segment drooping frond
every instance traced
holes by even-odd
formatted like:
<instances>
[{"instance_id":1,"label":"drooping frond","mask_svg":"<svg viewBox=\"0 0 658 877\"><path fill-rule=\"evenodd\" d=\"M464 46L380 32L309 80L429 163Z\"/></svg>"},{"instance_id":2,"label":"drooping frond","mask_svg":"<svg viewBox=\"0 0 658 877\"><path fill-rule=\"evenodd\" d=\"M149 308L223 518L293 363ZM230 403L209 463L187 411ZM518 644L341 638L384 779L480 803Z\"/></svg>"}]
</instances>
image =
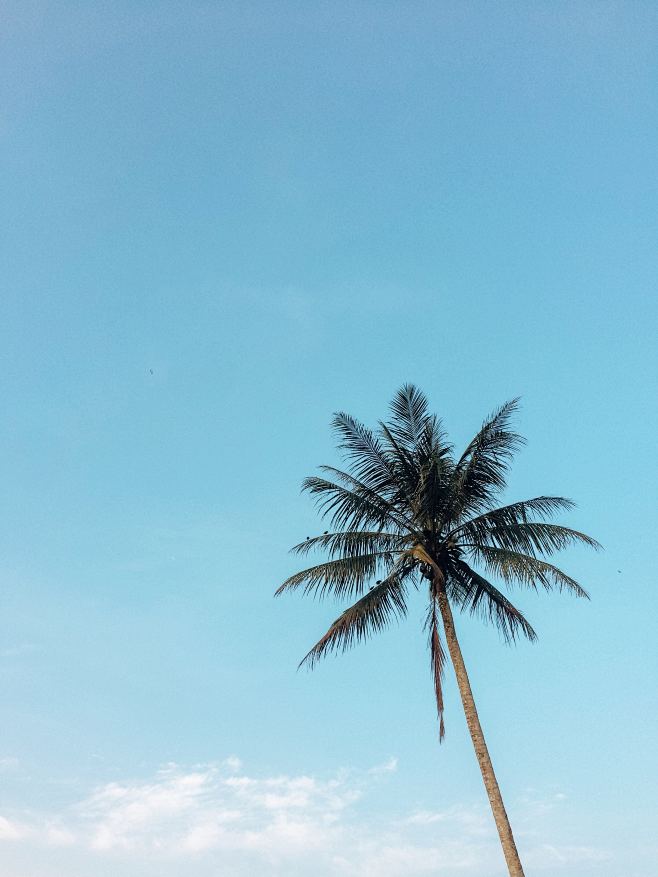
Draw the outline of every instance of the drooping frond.
<instances>
[{"instance_id":1,"label":"drooping frond","mask_svg":"<svg viewBox=\"0 0 658 877\"><path fill-rule=\"evenodd\" d=\"M487 571L501 578L510 585L519 584L537 589L539 585L548 591L554 589L571 591L577 596L589 599L588 593L572 578L555 566L540 559L507 549L479 545L466 547L476 561L482 562Z\"/></svg>"},{"instance_id":2,"label":"drooping frond","mask_svg":"<svg viewBox=\"0 0 658 877\"><path fill-rule=\"evenodd\" d=\"M386 553L404 550L412 539L399 534L380 531L365 531L343 531L325 534L315 537L309 538L293 547L290 551L304 556L314 550L323 549L327 551L330 558L341 557L354 557L373 552Z\"/></svg>"},{"instance_id":3,"label":"drooping frond","mask_svg":"<svg viewBox=\"0 0 658 877\"><path fill-rule=\"evenodd\" d=\"M427 622L428 634L428 642L430 653L430 660L439 725L439 741L441 742L445 735L444 712L444 704L442 686L443 677L446 657L440 636L437 609L435 600L433 598L428 614Z\"/></svg>"},{"instance_id":4,"label":"drooping frond","mask_svg":"<svg viewBox=\"0 0 658 877\"><path fill-rule=\"evenodd\" d=\"M473 570L464 561L457 561L453 568L448 591L449 598L462 608L495 625L508 643L513 641L522 634L532 641L536 639L535 631L519 610L491 583Z\"/></svg>"},{"instance_id":5,"label":"drooping frond","mask_svg":"<svg viewBox=\"0 0 658 877\"><path fill-rule=\"evenodd\" d=\"M455 466L452 489L453 499L452 520L457 521L466 514L477 512L490 507L496 496L504 489L509 465L515 452L524 442L524 438L510 429L511 418L518 408L518 399L513 399L499 408L485 421L480 430L470 443Z\"/></svg>"},{"instance_id":6,"label":"drooping frond","mask_svg":"<svg viewBox=\"0 0 658 877\"><path fill-rule=\"evenodd\" d=\"M301 589L305 595L311 594L320 598L330 595L341 598L350 597L363 592L367 584L371 580L382 570L386 572L393 565L394 557L390 552L373 552L355 556L339 558L319 564L290 576L276 591L274 596L278 596L285 591Z\"/></svg>"},{"instance_id":7,"label":"drooping frond","mask_svg":"<svg viewBox=\"0 0 658 877\"><path fill-rule=\"evenodd\" d=\"M399 619L407 615L405 578L409 572L409 568L399 568L392 571L387 578L373 588L349 608L332 624L327 632L306 655L299 665L307 664L312 668L318 660L330 652L338 650L344 651L353 645L384 629L395 618Z\"/></svg>"}]
</instances>

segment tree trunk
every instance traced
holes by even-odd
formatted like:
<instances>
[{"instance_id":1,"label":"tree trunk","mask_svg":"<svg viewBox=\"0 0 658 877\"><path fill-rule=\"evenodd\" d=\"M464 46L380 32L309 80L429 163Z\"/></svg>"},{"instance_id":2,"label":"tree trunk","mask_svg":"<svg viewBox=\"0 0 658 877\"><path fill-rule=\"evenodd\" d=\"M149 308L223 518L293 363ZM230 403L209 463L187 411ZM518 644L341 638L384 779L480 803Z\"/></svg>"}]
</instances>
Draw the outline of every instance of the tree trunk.
<instances>
[{"instance_id":1,"label":"tree trunk","mask_svg":"<svg viewBox=\"0 0 658 877\"><path fill-rule=\"evenodd\" d=\"M443 582L435 580L437 591L437 598L444 626L448 649L455 671L466 719L502 846L510 877L525 877L512 832L481 727L467 673L456 633L451 609L448 601Z\"/></svg>"}]
</instances>

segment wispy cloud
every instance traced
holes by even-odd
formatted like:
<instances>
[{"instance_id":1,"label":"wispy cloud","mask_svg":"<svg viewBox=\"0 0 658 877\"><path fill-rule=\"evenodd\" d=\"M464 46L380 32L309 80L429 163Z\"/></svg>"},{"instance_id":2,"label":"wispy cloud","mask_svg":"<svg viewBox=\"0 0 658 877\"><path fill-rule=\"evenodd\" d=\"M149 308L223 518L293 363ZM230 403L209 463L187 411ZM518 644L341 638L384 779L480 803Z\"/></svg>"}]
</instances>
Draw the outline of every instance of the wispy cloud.
<instances>
[{"instance_id":1,"label":"wispy cloud","mask_svg":"<svg viewBox=\"0 0 658 877\"><path fill-rule=\"evenodd\" d=\"M485 808L478 805L398 814L386 818L373 816L371 803L376 790L397 770L395 758L366 771L345 770L325 778L308 775L253 776L245 772L239 759L234 755L222 762L185 769L175 764L166 765L148 780L111 782L94 789L89 795L58 814L0 816L0 862L3 846L30 845L36 850L58 849L59 859L68 853L83 857L91 873L99 858L111 860L116 875L132 874L135 867L150 864L163 876L176 874L191 861L196 875L217 874L217 868L236 877L253 873L355 877L405 877L445 874L490 877L503 872L501 857L494 830ZM528 851L528 859L537 870L552 870L600 860L606 853L586 847L551 847L544 845Z\"/></svg>"},{"instance_id":2,"label":"wispy cloud","mask_svg":"<svg viewBox=\"0 0 658 877\"><path fill-rule=\"evenodd\" d=\"M0 841L13 841L20 840L29 836L30 830L19 822L0 816Z\"/></svg>"}]
</instances>

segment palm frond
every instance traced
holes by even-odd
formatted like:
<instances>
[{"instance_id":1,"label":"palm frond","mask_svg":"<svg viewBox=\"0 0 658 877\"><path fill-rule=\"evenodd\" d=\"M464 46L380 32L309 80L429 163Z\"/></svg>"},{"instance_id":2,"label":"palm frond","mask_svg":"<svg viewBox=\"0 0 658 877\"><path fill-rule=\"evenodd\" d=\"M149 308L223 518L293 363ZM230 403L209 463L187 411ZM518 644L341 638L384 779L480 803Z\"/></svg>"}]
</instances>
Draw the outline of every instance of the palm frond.
<instances>
[{"instance_id":1,"label":"palm frond","mask_svg":"<svg viewBox=\"0 0 658 877\"><path fill-rule=\"evenodd\" d=\"M450 448L439 446L429 452L420 469L420 476L415 504L417 517L422 521L424 529L437 534L441 529L450 505L451 495L452 462L450 456Z\"/></svg>"},{"instance_id":2,"label":"palm frond","mask_svg":"<svg viewBox=\"0 0 658 877\"><path fill-rule=\"evenodd\" d=\"M518 399L513 399L502 406L486 419L480 430L471 441L455 466L453 484L453 520L457 520L465 514L481 510L490 506L494 498L504 489L509 465L516 451L526 441L521 436L510 429L511 418L518 408Z\"/></svg>"},{"instance_id":3,"label":"palm frond","mask_svg":"<svg viewBox=\"0 0 658 877\"><path fill-rule=\"evenodd\" d=\"M536 553L548 555L579 543L595 548L601 547L597 541L583 533L560 525L538 522L528 522L509 525L493 526L480 533L477 541L481 544L493 546L529 554L534 556ZM464 537L469 537L468 528L463 531Z\"/></svg>"},{"instance_id":4,"label":"palm frond","mask_svg":"<svg viewBox=\"0 0 658 877\"><path fill-rule=\"evenodd\" d=\"M292 553L304 555L318 549L323 549L327 551L330 558L341 557L355 557L374 552L385 553L404 550L412 540L408 537L390 532L357 530L359 531L341 531L308 538L291 549Z\"/></svg>"},{"instance_id":5,"label":"palm frond","mask_svg":"<svg viewBox=\"0 0 658 877\"><path fill-rule=\"evenodd\" d=\"M395 470L380 441L374 433L353 417L343 412L339 412L334 415L332 426L341 438L338 446L350 463L352 473L356 479L375 492L399 492Z\"/></svg>"},{"instance_id":6,"label":"palm frond","mask_svg":"<svg viewBox=\"0 0 658 877\"><path fill-rule=\"evenodd\" d=\"M381 572L386 574L395 561L394 553L381 551L336 559L322 563L296 573L284 581L275 592L275 596L279 596L285 591L301 589L305 595L312 595L319 598L324 598L330 594L337 597L348 597L363 592L368 582Z\"/></svg>"},{"instance_id":7,"label":"palm frond","mask_svg":"<svg viewBox=\"0 0 658 877\"><path fill-rule=\"evenodd\" d=\"M444 705L442 685L446 658L439 631L438 614L435 600L433 599L429 611L426 625L429 631L428 642L430 653L430 660L439 725L439 741L441 742L445 735L444 712Z\"/></svg>"},{"instance_id":8,"label":"palm frond","mask_svg":"<svg viewBox=\"0 0 658 877\"><path fill-rule=\"evenodd\" d=\"M482 514L461 523L453 529L451 535L458 533L466 527L473 528L485 528L500 525L515 525L521 523L526 523L533 517L537 517L544 521L560 511L569 511L576 507L572 500L563 497L543 495L492 509Z\"/></svg>"},{"instance_id":9,"label":"palm frond","mask_svg":"<svg viewBox=\"0 0 658 877\"><path fill-rule=\"evenodd\" d=\"M316 496L316 505L323 517L329 515L333 527L337 530L349 529L356 530L365 526L383 530L392 526L396 529L404 531L413 531L413 525L398 504L394 504L359 481L355 477L332 466L320 466L322 471L335 477L338 481L333 481L317 476L308 478L303 482L302 489Z\"/></svg>"},{"instance_id":10,"label":"palm frond","mask_svg":"<svg viewBox=\"0 0 658 877\"><path fill-rule=\"evenodd\" d=\"M379 432L386 445L388 453L393 461L398 482L402 493L407 499L414 496L418 483L418 467L412 451L406 447L399 441L386 423L379 422Z\"/></svg>"},{"instance_id":11,"label":"palm frond","mask_svg":"<svg viewBox=\"0 0 658 877\"><path fill-rule=\"evenodd\" d=\"M347 529L357 530L363 527L383 530L388 527L401 528L395 510L376 495L352 491L342 485L316 475L305 479L302 485L302 490L311 493L316 499L316 506L322 517L329 517L332 527L337 530Z\"/></svg>"},{"instance_id":12,"label":"palm frond","mask_svg":"<svg viewBox=\"0 0 658 877\"><path fill-rule=\"evenodd\" d=\"M399 445L408 451L413 451L417 444L425 428L429 418L427 398L418 388L411 384L405 384L395 395L390 405L392 417L389 423L389 431Z\"/></svg>"},{"instance_id":13,"label":"palm frond","mask_svg":"<svg viewBox=\"0 0 658 877\"><path fill-rule=\"evenodd\" d=\"M450 468L454 468L454 460L452 459L453 445L448 439L447 433L444 428L442 422L435 414L426 419L425 426L420 435L415 449L416 453L416 458L421 460L428 459L430 456L439 457L444 461L444 465L450 464Z\"/></svg>"},{"instance_id":14,"label":"palm frond","mask_svg":"<svg viewBox=\"0 0 658 877\"><path fill-rule=\"evenodd\" d=\"M449 582L449 597L463 609L477 615L482 619L495 625L507 642L513 642L521 634L532 641L536 639L535 631L519 610L491 583L473 570L464 561L457 561L453 569Z\"/></svg>"},{"instance_id":15,"label":"palm frond","mask_svg":"<svg viewBox=\"0 0 658 877\"><path fill-rule=\"evenodd\" d=\"M402 619L406 614L406 589L404 581L409 570L408 568L398 569L390 573L388 577L369 591L336 619L325 634L300 662L300 667L305 664L312 668L326 654L337 650L344 651L353 645L384 629L395 618Z\"/></svg>"},{"instance_id":16,"label":"palm frond","mask_svg":"<svg viewBox=\"0 0 658 877\"><path fill-rule=\"evenodd\" d=\"M589 598L588 593L572 578L557 567L535 557L506 549L480 545L465 546L476 560L483 563L487 571L502 578L507 584L520 584L537 589L538 585L549 591L556 587L559 591L567 590L580 597Z\"/></svg>"}]
</instances>

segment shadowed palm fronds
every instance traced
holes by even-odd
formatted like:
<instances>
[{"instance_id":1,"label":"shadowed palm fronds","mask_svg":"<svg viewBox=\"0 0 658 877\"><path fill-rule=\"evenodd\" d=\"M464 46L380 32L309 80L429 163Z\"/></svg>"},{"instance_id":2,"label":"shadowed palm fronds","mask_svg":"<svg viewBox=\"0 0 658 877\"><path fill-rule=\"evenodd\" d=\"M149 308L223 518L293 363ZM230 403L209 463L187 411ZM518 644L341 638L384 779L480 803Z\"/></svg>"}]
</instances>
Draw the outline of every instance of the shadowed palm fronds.
<instances>
[{"instance_id":1,"label":"shadowed palm fronds","mask_svg":"<svg viewBox=\"0 0 658 877\"><path fill-rule=\"evenodd\" d=\"M440 420L429 412L426 397L413 385L404 385L392 400L389 419L372 430L344 412L337 413L332 422L345 468L322 466L322 475L305 479L303 489L313 497L320 513L329 523L331 530L296 545L292 551L303 556L322 550L327 559L289 577L276 592L295 590L320 598L331 597L354 600L301 662L311 667L328 652L345 650L406 615L410 584L427 583L428 608L426 625L441 739L444 733L442 680L445 659L436 600L442 589L453 608L474 615L496 626L507 643L523 636L533 641L537 635L522 613L489 578L506 587L567 591L584 598L588 595L576 581L544 558L574 544L600 547L592 537L549 521L557 513L572 510L574 502L558 496L544 496L499 506L512 459L525 440L510 427L519 405L515 398L492 413L459 457L455 457Z\"/></svg>"},{"instance_id":2,"label":"shadowed palm fronds","mask_svg":"<svg viewBox=\"0 0 658 877\"><path fill-rule=\"evenodd\" d=\"M453 607L495 626L508 644L520 638L537 639L533 627L500 587L568 591L579 597L589 596L576 581L546 559L557 551L578 544L598 548L598 542L583 533L549 521L555 514L573 509L571 500L554 496L544 496L500 506L513 456L525 441L510 426L519 404L514 398L488 417L460 457L456 458L439 418L429 414L426 397L414 386L406 385L394 396L389 419L371 430L346 413L337 413L332 422L346 467L321 466L322 475L306 478L302 488L313 496L320 514L329 521L330 529L293 547L293 552L304 556L320 550L326 559L287 578L275 593L297 590L318 598L332 597L354 601L335 621L299 664L312 667L328 653L345 650L407 615L410 587L427 586L426 628L440 740L444 737L443 675L446 662L445 641L455 674L468 727L498 832L510 877L523 877L523 870L483 733L454 624Z\"/></svg>"}]
</instances>

